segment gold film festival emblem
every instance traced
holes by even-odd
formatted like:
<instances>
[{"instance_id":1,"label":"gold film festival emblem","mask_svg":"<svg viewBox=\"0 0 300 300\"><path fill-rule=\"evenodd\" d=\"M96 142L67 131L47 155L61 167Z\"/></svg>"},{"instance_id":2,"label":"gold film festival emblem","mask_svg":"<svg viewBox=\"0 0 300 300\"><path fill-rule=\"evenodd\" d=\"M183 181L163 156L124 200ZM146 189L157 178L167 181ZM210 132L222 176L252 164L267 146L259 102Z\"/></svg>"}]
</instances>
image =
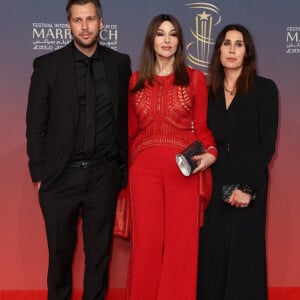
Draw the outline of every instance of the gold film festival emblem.
<instances>
[{"instance_id":1,"label":"gold film festival emblem","mask_svg":"<svg viewBox=\"0 0 300 300\"><path fill-rule=\"evenodd\" d=\"M193 41L187 43L186 49L187 57L187 61L190 66L196 68L200 68L206 75L208 72L208 67L211 53L214 45L213 38L213 31L214 27L218 25L221 21L221 17L219 14L219 8L213 4L201 2L184 4L191 9L195 10L195 12L192 19L193 19L194 23L190 25L190 31L192 35Z\"/></svg>"}]
</instances>

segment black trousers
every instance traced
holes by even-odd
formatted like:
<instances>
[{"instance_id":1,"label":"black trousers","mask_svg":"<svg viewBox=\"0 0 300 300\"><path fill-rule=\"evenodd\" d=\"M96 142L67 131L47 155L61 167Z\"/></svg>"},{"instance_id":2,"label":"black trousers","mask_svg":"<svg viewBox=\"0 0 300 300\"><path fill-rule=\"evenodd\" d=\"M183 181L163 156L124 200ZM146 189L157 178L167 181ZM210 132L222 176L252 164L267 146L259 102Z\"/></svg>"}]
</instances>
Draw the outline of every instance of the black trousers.
<instances>
[{"instance_id":1,"label":"black trousers","mask_svg":"<svg viewBox=\"0 0 300 300\"><path fill-rule=\"evenodd\" d=\"M82 218L82 224L85 259L84 284L83 300L103 300L106 292L108 279L108 267L111 249L112 236L117 198L120 187L120 169L117 161L109 161L95 167L85 168L66 167L62 175L50 187L44 188L42 183L39 193L40 204L45 221L49 252L48 283L48 300L71 300L72 284L72 261L77 238L77 228L80 214Z\"/></svg>"}]
</instances>

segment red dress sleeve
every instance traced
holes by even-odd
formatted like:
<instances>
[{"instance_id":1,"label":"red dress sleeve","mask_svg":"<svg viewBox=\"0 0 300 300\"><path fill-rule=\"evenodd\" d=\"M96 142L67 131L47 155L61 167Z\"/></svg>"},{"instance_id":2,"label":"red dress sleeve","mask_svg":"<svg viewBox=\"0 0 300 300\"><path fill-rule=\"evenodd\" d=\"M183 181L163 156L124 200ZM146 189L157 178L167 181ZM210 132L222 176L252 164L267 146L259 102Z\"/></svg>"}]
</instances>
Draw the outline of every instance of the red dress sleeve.
<instances>
[{"instance_id":1,"label":"red dress sleeve","mask_svg":"<svg viewBox=\"0 0 300 300\"><path fill-rule=\"evenodd\" d=\"M128 140L129 152L128 150L129 156L129 164L131 160L131 147L133 140L137 134L138 132L138 120L135 109L134 102L134 98L135 94L131 92L136 83L138 73L136 72L132 74L132 75L129 82L129 86L128 105Z\"/></svg>"},{"instance_id":2,"label":"red dress sleeve","mask_svg":"<svg viewBox=\"0 0 300 300\"><path fill-rule=\"evenodd\" d=\"M192 69L191 80L194 96L194 113L193 118L194 124L194 128L197 139L201 141L207 151L217 157L217 150L215 141L212 133L207 126L207 119L208 97L206 82L206 79L204 74L198 70Z\"/></svg>"}]
</instances>

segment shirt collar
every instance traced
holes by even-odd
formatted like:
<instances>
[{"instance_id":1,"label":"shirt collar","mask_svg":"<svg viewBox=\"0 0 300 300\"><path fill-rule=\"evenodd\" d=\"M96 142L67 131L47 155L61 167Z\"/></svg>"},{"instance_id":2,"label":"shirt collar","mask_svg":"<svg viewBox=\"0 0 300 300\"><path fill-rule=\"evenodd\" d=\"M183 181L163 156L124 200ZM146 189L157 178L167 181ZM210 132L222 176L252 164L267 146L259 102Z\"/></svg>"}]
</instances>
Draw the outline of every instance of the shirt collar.
<instances>
[{"instance_id":1,"label":"shirt collar","mask_svg":"<svg viewBox=\"0 0 300 300\"><path fill-rule=\"evenodd\" d=\"M75 61L83 61L87 59L89 59L89 57L87 56L83 53L75 46L74 41L72 42L72 46L73 56ZM100 58L99 48L100 48L99 44L97 42L97 48L96 50L90 58L92 59L95 60L99 60Z\"/></svg>"}]
</instances>

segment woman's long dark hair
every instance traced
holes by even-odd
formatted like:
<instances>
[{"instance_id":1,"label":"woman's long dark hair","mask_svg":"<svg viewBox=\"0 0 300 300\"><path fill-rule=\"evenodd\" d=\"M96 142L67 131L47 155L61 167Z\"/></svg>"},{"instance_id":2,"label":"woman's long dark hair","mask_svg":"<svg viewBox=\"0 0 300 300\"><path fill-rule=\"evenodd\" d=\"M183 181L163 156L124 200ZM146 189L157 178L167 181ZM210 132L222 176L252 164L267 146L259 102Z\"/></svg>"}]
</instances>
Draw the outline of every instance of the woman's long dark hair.
<instances>
[{"instance_id":1,"label":"woman's long dark hair","mask_svg":"<svg viewBox=\"0 0 300 300\"><path fill-rule=\"evenodd\" d=\"M155 77L155 73L156 57L154 49L154 40L157 33L159 27L164 21L168 21L172 23L176 32L178 40L178 45L177 50L175 54L174 71L174 85L181 85L185 86L189 84L189 77L186 68L184 57L184 49L183 36L182 29L178 20L172 15L160 14L152 19L147 29L143 47L141 54L140 64L139 69L139 74L135 85L132 90L133 93L145 87L146 80L151 86Z\"/></svg>"},{"instance_id":2,"label":"woman's long dark hair","mask_svg":"<svg viewBox=\"0 0 300 300\"><path fill-rule=\"evenodd\" d=\"M216 96L223 89L224 83L224 70L222 65L220 61L220 49L223 42L225 38L227 32L232 30L240 32L243 36L244 43L246 48L245 56L243 62L243 66L242 71L236 83L237 93L242 95L246 94L253 83L256 75L256 56L254 43L252 38L248 30L243 26L239 24L230 24L223 28L217 37L212 57L210 64L210 82L209 91L212 95Z\"/></svg>"}]
</instances>

